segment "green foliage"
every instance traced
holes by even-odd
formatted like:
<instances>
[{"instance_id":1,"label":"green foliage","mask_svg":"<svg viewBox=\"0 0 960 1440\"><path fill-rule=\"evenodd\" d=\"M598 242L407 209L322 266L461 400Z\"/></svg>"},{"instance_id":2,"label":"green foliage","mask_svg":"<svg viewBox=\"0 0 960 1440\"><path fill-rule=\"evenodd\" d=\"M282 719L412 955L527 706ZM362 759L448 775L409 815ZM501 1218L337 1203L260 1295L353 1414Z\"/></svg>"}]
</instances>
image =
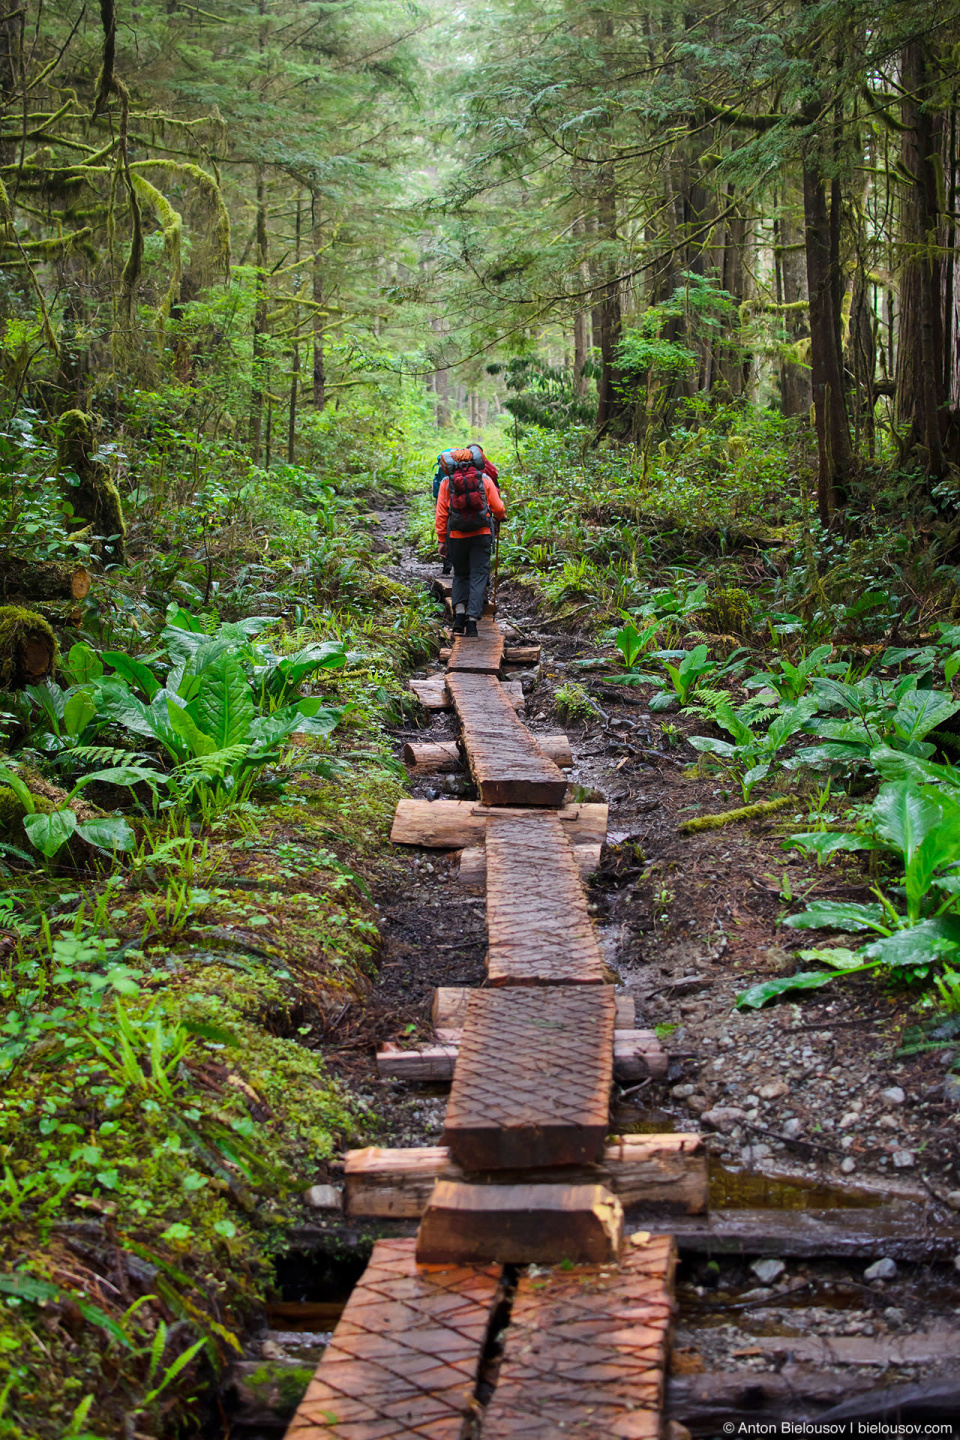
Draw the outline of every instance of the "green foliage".
<instances>
[{"instance_id":1,"label":"green foliage","mask_svg":"<svg viewBox=\"0 0 960 1440\"><path fill-rule=\"evenodd\" d=\"M587 723L598 715L598 708L596 703L582 686L572 682L559 687L554 693L554 702L561 717L566 723Z\"/></svg>"}]
</instances>

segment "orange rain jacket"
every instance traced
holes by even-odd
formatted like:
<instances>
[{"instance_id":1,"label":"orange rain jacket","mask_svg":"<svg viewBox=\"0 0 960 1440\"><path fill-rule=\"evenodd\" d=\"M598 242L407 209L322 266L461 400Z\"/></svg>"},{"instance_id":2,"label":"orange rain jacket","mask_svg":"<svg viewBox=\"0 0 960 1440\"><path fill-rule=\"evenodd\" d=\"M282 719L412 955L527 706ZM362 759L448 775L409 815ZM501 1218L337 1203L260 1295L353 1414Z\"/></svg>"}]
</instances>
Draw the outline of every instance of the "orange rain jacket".
<instances>
[{"instance_id":1,"label":"orange rain jacket","mask_svg":"<svg viewBox=\"0 0 960 1440\"><path fill-rule=\"evenodd\" d=\"M505 517L505 507L499 492L494 482L499 473L490 461L485 459L484 484L489 511L496 519L502 521ZM435 517L435 526L439 542L442 546L448 538L447 529L449 510L449 480L445 477L442 482L438 493ZM449 534L449 538L471 538L477 535L487 535L491 533L490 527L486 526L481 529L464 532L452 529Z\"/></svg>"}]
</instances>

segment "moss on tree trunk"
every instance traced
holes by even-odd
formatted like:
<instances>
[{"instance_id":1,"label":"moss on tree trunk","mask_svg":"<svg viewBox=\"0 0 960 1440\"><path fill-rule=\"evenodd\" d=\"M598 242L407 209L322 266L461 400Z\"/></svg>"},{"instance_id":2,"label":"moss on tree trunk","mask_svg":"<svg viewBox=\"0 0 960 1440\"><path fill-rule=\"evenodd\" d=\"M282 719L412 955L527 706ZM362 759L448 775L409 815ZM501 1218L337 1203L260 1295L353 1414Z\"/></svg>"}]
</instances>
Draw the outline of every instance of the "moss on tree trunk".
<instances>
[{"instance_id":1,"label":"moss on tree trunk","mask_svg":"<svg viewBox=\"0 0 960 1440\"><path fill-rule=\"evenodd\" d=\"M55 634L47 621L31 610L15 606L2 606L0 610L0 688L17 689L42 681L52 672L57 658L58 649Z\"/></svg>"},{"instance_id":2,"label":"moss on tree trunk","mask_svg":"<svg viewBox=\"0 0 960 1440\"><path fill-rule=\"evenodd\" d=\"M64 496L71 503L76 520L91 524L102 539L104 559L111 563L123 563L125 526L119 492L111 477L107 466L93 457L94 435L90 417L81 410L70 410L61 417L58 450L60 488Z\"/></svg>"}]
</instances>

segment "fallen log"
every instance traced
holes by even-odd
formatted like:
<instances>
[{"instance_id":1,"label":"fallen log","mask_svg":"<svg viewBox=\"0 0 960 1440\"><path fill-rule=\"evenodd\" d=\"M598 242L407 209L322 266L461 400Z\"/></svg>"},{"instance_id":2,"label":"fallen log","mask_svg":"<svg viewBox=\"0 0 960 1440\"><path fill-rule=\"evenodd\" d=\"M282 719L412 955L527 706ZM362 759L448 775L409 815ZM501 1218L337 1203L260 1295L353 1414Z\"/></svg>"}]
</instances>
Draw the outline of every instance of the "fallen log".
<instances>
[{"instance_id":1,"label":"fallen log","mask_svg":"<svg viewBox=\"0 0 960 1440\"><path fill-rule=\"evenodd\" d=\"M416 680L412 679L408 681L408 689L416 695L424 709L431 710L440 710L452 708L452 701L448 692L444 675L438 675L422 680Z\"/></svg>"},{"instance_id":2,"label":"fallen log","mask_svg":"<svg viewBox=\"0 0 960 1440\"><path fill-rule=\"evenodd\" d=\"M76 562L42 561L31 561L3 552L0 556L0 594L3 598L16 597L18 602L27 605L36 600L83 600L90 591L92 580L90 572ZM31 597L21 601L19 597Z\"/></svg>"},{"instance_id":3,"label":"fallen log","mask_svg":"<svg viewBox=\"0 0 960 1440\"><path fill-rule=\"evenodd\" d=\"M384 1044L376 1053L377 1074L380 1078L412 1083L436 1082L447 1083L452 1081L460 1044L461 1030L451 1027L442 1027L444 1044L404 1050L392 1043ZM647 1078L663 1078L668 1071L669 1057L653 1030L632 1030L614 1031L614 1080L620 1084L629 1084Z\"/></svg>"},{"instance_id":4,"label":"fallen log","mask_svg":"<svg viewBox=\"0 0 960 1440\"><path fill-rule=\"evenodd\" d=\"M720 813L702 816L684 821L678 827L678 834L691 834L721 828L729 824L744 822L765 818L797 803L795 796L782 796L765 802L758 802Z\"/></svg>"},{"instance_id":5,"label":"fallen log","mask_svg":"<svg viewBox=\"0 0 960 1440\"><path fill-rule=\"evenodd\" d=\"M618 1197L625 1208L641 1206L651 1214L688 1215L705 1213L708 1201L707 1159L698 1135L660 1134L652 1135L627 1135L606 1145L601 1160L595 1165L554 1170L537 1169L523 1172L523 1179L535 1184L563 1178L580 1183L600 1183ZM469 1178L452 1160L446 1146L393 1149L376 1147L347 1151L344 1163L345 1186L344 1197L345 1212L351 1217L414 1219L421 1217L437 1181ZM489 1177L470 1175L470 1179L481 1180ZM503 1180L505 1172L498 1172L497 1179Z\"/></svg>"},{"instance_id":6,"label":"fallen log","mask_svg":"<svg viewBox=\"0 0 960 1440\"><path fill-rule=\"evenodd\" d=\"M526 666L539 664L541 657L541 646L534 644L529 645L515 645L506 647L503 656L503 664Z\"/></svg>"},{"instance_id":7,"label":"fallen log","mask_svg":"<svg viewBox=\"0 0 960 1440\"><path fill-rule=\"evenodd\" d=\"M404 798L398 802L390 837L392 843L416 845L432 848L459 849L484 843L488 815L521 815L535 818L557 813L571 844L603 842L606 834L608 809L606 804L584 804L567 806L557 811L498 806L493 808L470 801L443 800L431 801Z\"/></svg>"}]
</instances>

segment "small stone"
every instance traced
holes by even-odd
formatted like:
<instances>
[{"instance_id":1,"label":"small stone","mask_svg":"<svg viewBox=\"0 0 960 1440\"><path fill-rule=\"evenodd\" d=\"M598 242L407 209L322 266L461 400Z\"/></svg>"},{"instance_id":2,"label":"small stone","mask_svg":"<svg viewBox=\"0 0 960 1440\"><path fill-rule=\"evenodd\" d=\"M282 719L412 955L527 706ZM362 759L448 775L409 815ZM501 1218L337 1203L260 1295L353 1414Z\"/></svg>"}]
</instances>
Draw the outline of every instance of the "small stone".
<instances>
[{"instance_id":1,"label":"small stone","mask_svg":"<svg viewBox=\"0 0 960 1440\"><path fill-rule=\"evenodd\" d=\"M307 1189L304 1193L304 1198L307 1204L313 1208L321 1210L342 1210L342 1195L340 1190L333 1186L327 1185L315 1185Z\"/></svg>"},{"instance_id":2,"label":"small stone","mask_svg":"<svg viewBox=\"0 0 960 1440\"><path fill-rule=\"evenodd\" d=\"M903 1105L906 1100L906 1094L902 1087L898 1086L893 1086L886 1089L881 1092L881 1099L891 1105Z\"/></svg>"},{"instance_id":3,"label":"small stone","mask_svg":"<svg viewBox=\"0 0 960 1440\"><path fill-rule=\"evenodd\" d=\"M694 1094L696 1087L690 1083L674 1085L671 1090L671 1094L678 1099L685 1099Z\"/></svg>"},{"instance_id":4,"label":"small stone","mask_svg":"<svg viewBox=\"0 0 960 1440\"><path fill-rule=\"evenodd\" d=\"M855 1111L849 1111L843 1115L839 1122L839 1129L847 1128L857 1123L860 1118L859 1112Z\"/></svg>"},{"instance_id":5,"label":"small stone","mask_svg":"<svg viewBox=\"0 0 960 1440\"><path fill-rule=\"evenodd\" d=\"M710 1103L705 1096L694 1094L687 1098L686 1105L695 1114L702 1114L710 1108Z\"/></svg>"},{"instance_id":6,"label":"small stone","mask_svg":"<svg viewBox=\"0 0 960 1440\"><path fill-rule=\"evenodd\" d=\"M960 1273L960 1254L954 1257L954 1268Z\"/></svg>"},{"instance_id":7,"label":"small stone","mask_svg":"<svg viewBox=\"0 0 960 1440\"><path fill-rule=\"evenodd\" d=\"M960 1190L955 1190L948 1193L945 1198L945 1202L953 1211L960 1211Z\"/></svg>"},{"instance_id":8,"label":"small stone","mask_svg":"<svg viewBox=\"0 0 960 1440\"><path fill-rule=\"evenodd\" d=\"M789 1093L790 1089L789 1085L781 1080L779 1080L762 1085L758 1089L757 1094L761 1099L772 1100L783 1096Z\"/></svg>"},{"instance_id":9,"label":"small stone","mask_svg":"<svg viewBox=\"0 0 960 1440\"><path fill-rule=\"evenodd\" d=\"M801 1134L803 1128L802 1121L798 1118L794 1117L786 1121L783 1127L783 1135L791 1139L795 1138Z\"/></svg>"},{"instance_id":10,"label":"small stone","mask_svg":"<svg viewBox=\"0 0 960 1440\"><path fill-rule=\"evenodd\" d=\"M744 1112L741 1108L730 1106L718 1106L711 1109L704 1111L701 1117L704 1123L722 1133L729 1133L744 1116Z\"/></svg>"},{"instance_id":11,"label":"small stone","mask_svg":"<svg viewBox=\"0 0 960 1440\"><path fill-rule=\"evenodd\" d=\"M755 1163L769 1157L772 1153L769 1145L763 1142L754 1142L743 1147L741 1151L741 1159L746 1164Z\"/></svg>"},{"instance_id":12,"label":"small stone","mask_svg":"<svg viewBox=\"0 0 960 1440\"><path fill-rule=\"evenodd\" d=\"M848 1156L842 1160L840 1167L842 1173L846 1174L850 1174L854 1172L856 1168L856 1162L852 1157Z\"/></svg>"},{"instance_id":13,"label":"small stone","mask_svg":"<svg viewBox=\"0 0 960 1440\"><path fill-rule=\"evenodd\" d=\"M890 1306L885 1309L883 1313L887 1322L891 1327L896 1328L903 1324L906 1318L905 1311L898 1307Z\"/></svg>"},{"instance_id":14,"label":"small stone","mask_svg":"<svg viewBox=\"0 0 960 1440\"><path fill-rule=\"evenodd\" d=\"M895 1168L900 1169L906 1169L915 1167L915 1158L913 1152L904 1149L895 1151L892 1156L892 1162Z\"/></svg>"},{"instance_id":15,"label":"small stone","mask_svg":"<svg viewBox=\"0 0 960 1440\"><path fill-rule=\"evenodd\" d=\"M779 1259L768 1258L755 1261L750 1267L751 1271L764 1286L772 1285L786 1270L785 1262Z\"/></svg>"},{"instance_id":16,"label":"small stone","mask_svg":"<svg viewBox=\"0 0 960 1440\"><path fill-rule=\"evenodd\" d=\"M877 1123L881 1126L890 1129L900 1129L900 1123L894 1115L888 1114L882 1115Z\"/></svg>"},{"instance_id":17,"label":"small stone","mask_svg":"<svg viewBox=\"0 0 960 1440\"><path fill-rule=\"evenodd\" d=\"M261 1349L261 1355L262 1359L270 1361L279 1361L286 1360L290 1358L285 1350L274 1341L269 1340L262 1342Z\"/></svg>"},{"instance_id":18,"label":"small stone","mask_svg":"<svg viewBox=\"0 0 960 1440\"><path fill-rule=\"evenodd\" d=\"M897 1274L897 1267L895 1261L890 1258L886 1257L875 1262L864 1270L864 1279L869 1282L880 1280L893 1280Z\"/></svg>"},{"instance_id":19,"label":"small stone","mask_svg":"<svg viewBox=\"0 0 960 1440\"><path fill-rule=\"evenodd\" d=\"M944 1097L949 1103L960 1104L960 1075L954 1073L950 1073L945 1077L942 1088Z\"/></svg>"}]
</instances>

